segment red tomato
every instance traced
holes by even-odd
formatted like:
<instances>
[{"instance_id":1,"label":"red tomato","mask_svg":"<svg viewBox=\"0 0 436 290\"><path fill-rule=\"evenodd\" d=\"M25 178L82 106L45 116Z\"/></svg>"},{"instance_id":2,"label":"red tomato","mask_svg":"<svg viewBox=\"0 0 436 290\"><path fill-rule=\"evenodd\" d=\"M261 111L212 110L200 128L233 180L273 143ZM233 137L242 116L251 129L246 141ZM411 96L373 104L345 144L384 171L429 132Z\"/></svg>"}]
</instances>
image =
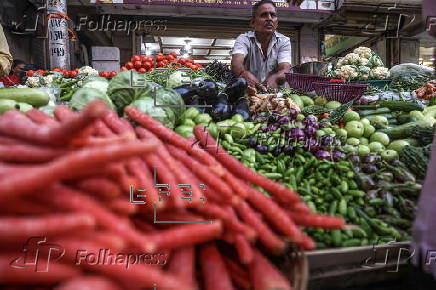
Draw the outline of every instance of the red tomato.
<instances>
[{"instance_id":1,"label":"red tomato","mask_svg":"<svg viewBox=\"0 0 436 290\"><path fill-rule=\"evenodd\" d=\"M157 62L164 60L164 58L163 54L158 54L156 57L156 61L159 61Z\"/></svg>"},{"instance_id":2,"label":"red tomato","mask_svg":"<svg viewBox=\"0 0 436 290\"><path fill-rule=\"evenodd\" d=\"M196 65L191 65L191 69L196 70L198 70L200 68Z\"/></svg>"},{"instance_id":3,"label":"red tomato","mask_svg":"<svg viewBox=\"0 0 436 290\"><path fill-rule=\"evenodd\" d=\"M142 66L142 62L140 61L136 61L134 62L134 66L136 69L140 69Z\"/></svg>"},{"instance_id":4,"label":"red tomato","mask_svg":"<svg viewBox=\"0 0 436 290\"><path fill-rule=\"evenodd\" d=\"M141 62L145 62L147 57L148 56L142 55L140 57Z\"/></svg>"},{"instance_id":5,"label":"red tomato","mask_svg":"<svg viewBox=\"0 0 436 290\"><path fill-rule=\"evenodd\" d=\"M32 70L30 70L26 72L26 75L30 77L32 77L33 76L35 72Z\"/></svg>"},{"instance_id":6,"label":"red tomato","mask_svg":"<svg viewBox=\"0 0 436 290\"><path fill-rule=\"evenodd\" d=\"M144 73L148 71L144 68L141 68L137 71L140 73Z\"/></svg>"},{"instance_id":7,"label":"red tomato","mask_svg":"<svg viewBox=\"0 0 436 290\"><path fill-rule=\"evenodd\" d=\"M147 69L151 68L152 67L152 63L148 61L147 60L144 64L143 62L143 67Z\"/></svg>"},{"instance_id":8,"label":"red tomato","mask_svg":"<svg viewBox=\"0 0 436 290\"><path fill-rule=\"evenodd\" d=\"M125 66L128 70L130 70L134 68L134 66L132 62L127 62Z\"/></svg>"},{"instance_id":9,"label":"red tomato","mask_svg":"<svg viewBox=\"0 0 436 290\"><path fill-rule=\"evenodd\" d=\"M70 71L70 77L74 77L72 78L77 77L78 73L77 71Z\"/></svg>"},{"instance_id":10,"label":"red tomato","mask_svg":"<svg viewBox=\"0 0 436 290\"><path fill-rule=\"evenodd\" d=\"M177 61L181 64L184 65L186 63L186 59L181 58Z\"/></svg>"},{"instance_id":11,"label":"red tomato","mask_svg":"<svg viewBox=\"0 0 436 290\"><path fill-rule=\"evenodd\" d=\"M166 66L168 63L168 61L167 60L163 60L161 61L162 65L162 66Z\"/></svg>"},{"instance_id":12,"label":"red tomato","mask_svg":"<svg viewBox=\"0 0 436 290\"><path fill-rule=\"evenodd\" d=\"M172 55L171 54L167 56L166 59L167 60L170 62L173 62L176 58Z\"/></svg>"},{"instance_id":13,"label":"red tomato","mask_svg":"<svg viewBox=\"0 0 436 290\"><path fill-rule=\"evenodd\" d=\"M115 77L117 74L117 72L113 71L111 73L111 77Z\"/></svg>"},{"instance_id":14,"label":"red tomato","mask_svg":"<svg viewBox=\"0 0 436 290\"><path fill-rule=\"evenodd\" d=\"M64 77L68 78L69 76L69 72L67 71L63 71L65 72L62 72Z\"/></svg>"},{"instance_id":15,"label":"red tomato","mask_svg":"<svg viewBox=\"0 0 436 290\"><path fill-rule=\"evenodd\" d=\"M122 71L126 71L128 69L124 66L119 69Z\"/></svg>"},{"instance_id":16,"label":"red tomato","mask_svg":"<svg viewBox=\"0 0 436 290\"><path fill-rule=\"evenodd\" d=\"M62 70L58 68L53 69L54 72L61 72Z\"/></svg>"},{"instance_id":17,"label":"red tomato","mask_svg":"<svg viewBox=\"0 0 436 290\"><path fill-rule=\"evenodd\" d=\"M175 52L172 52L168 54L172 56L175 58L177 58L177 54Z\"/></svg>"},{"instance_id":18,"label":"red tomato","mask_svg":"<svg viewBox=\"0 0 436 290\"><path fill-rule=\"evenodd\" d=\"M141 61L141 57L138 55L134 55L133 57L132 55L131 62Z\"/></svg>"}]
</instances>

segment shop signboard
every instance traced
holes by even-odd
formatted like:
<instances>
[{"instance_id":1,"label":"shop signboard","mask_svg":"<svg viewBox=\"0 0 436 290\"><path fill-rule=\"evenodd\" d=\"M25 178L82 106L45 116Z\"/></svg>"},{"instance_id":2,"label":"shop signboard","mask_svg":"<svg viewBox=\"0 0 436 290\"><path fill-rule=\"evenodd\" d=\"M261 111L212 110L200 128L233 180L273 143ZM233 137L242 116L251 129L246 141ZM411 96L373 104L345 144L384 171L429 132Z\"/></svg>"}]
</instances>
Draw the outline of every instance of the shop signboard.
<instances>
[{"instance_id":1,"label":"shop signboard","mask_svg":"<svg viewBox=\"0 0 436 290\"><path fill-rule=\"evenodd\" d=\"M159 5L165 5L188 6L195 6L221 8L249 8L259 1L249 0L90 0L91 3L96 4L128 4ZM278 8L283 10L306 11L330 12L335 10L335 0L305 0L300 7L298 7L291 5L285 0L273 0Z\"/></svg>"}]
</instances>

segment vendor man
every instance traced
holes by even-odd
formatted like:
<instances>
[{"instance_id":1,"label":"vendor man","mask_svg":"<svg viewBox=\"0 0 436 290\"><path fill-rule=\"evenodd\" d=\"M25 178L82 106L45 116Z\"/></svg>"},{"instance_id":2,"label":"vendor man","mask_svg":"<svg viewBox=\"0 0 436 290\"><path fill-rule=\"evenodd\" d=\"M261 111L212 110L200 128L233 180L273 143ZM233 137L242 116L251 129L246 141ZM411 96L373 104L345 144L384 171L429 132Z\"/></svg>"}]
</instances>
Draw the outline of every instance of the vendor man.
<instances>
[{"instance_id":1,"label":"vendor man","mask_svg":"<svg viewBox=\"0 0 436 290\"><path fill-rule=\"evenodd\" d=\"M275 3L270 0L263 0L253 5L252 16L250 24L254 31L247 32L237 37L232 52L232 59L231 63L232 71L238 76L245 78L250 86L256 88L262 88L262 84L275 89L285 83L285 73L289 71L291 63L291 47L289 38L277 32L278 21L276 7Z\"/></svg>"}]
</instances>

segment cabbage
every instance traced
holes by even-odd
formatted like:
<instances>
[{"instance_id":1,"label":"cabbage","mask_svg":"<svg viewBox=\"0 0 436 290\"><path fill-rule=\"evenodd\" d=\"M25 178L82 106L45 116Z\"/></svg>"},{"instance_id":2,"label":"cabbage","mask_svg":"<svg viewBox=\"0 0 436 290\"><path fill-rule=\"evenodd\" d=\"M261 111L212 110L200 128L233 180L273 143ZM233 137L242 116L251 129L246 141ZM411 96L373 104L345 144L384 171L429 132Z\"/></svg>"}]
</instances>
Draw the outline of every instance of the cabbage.
<instances>
[{"instance_id":1,"label":"cabbage","mask_svg":"<svg viewBox=\"0 0 436 290\"><path fill-rule=\"evenodd\" d=\"M37 109L53 117L54 116L53 111L54 113L55 106L45 105L47 106L40 107Z\"/></svg>"},{"instance_id":2,"label":"cabbage","mask_svg":"<svg viewBox=\"0 0 436 290\"><path fill-rule=\"evenodd\" d=\"M106 80L102 81L100 80L96 80L94 81L90 81L85 83L82 87L85 88L92 88L100 90L102 93L106 94L109 84L110 83Z\"/></svg>"},{"instance_id":3,"label":"cabbage","mask_svg":"<svg viewBox=\"0 0 436 290\"><path fill-rule=\"evenodd\" d=\"M174 112L177 117L177 120L181 117L185 110L184 103L183 99L182 98L177 92L172 89L166 88L156 89L156 101L159 105L161 103L165 105L171 105L170 109Z\"/></svg>"},{"instance_id":4,"label":"cabbage","mask_svg":"<svg viewBox=\"0 0 436 290\"><path fill-rule=\"evenodd\" d=\"M87 105L88 104L95 100L99 99L105 102L110 109L114 109L114 106L111 100L106 94L101 92L99 89L91 88L79 88L73 95L70 102L70 107L75 110L79 111L86 107Z\"/></svg>"},{"instance_id":5,"label":"cabbage","mask_svg":"<svg viewBox=\"0 0 436 290\"><path fill-rule=\"evenodd\" d=\"M108 88L107 93L110 98L114 103L116 107L119 111L122 111L124 107L128 105L137 99L145 95L151 94L151 87L145 81L144 77L135 71L128 71L119 72L111 81Z\"/></svg>"},{"instance_id":6,"label":"cabbage","mask_svg":"<svg viewBox=\"0 0 436 290\"><path fill-rule=\"evenodd\" d=\"M136 100L132 103L130 105L135 107L142 112L154 118L167 127L173 129L175 128L176 121L176 117L174 113L171 108L165 107L156 107L152 98L145 98Z\"/></svg>"},{"instance_id":7,"label":"cabbage","mask_svg":"<svg viewBox=\"0 0 436 290\"><path fill-rule=\"evenodd\" d=\"M186 72L182 71L176 71L170 75L167 82L166 86L169 88L174 88L186 83L190 83L191 80L190 79L186 74Z\"/></svg>"}]
</instances>

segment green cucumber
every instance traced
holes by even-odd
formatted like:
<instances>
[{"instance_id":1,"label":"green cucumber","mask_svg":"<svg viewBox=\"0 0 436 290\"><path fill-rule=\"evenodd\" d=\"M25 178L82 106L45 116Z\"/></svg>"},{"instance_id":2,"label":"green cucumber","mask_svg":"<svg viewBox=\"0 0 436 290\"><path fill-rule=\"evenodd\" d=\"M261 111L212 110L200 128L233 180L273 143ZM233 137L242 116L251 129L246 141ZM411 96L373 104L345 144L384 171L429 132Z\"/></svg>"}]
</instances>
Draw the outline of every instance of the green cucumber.
<instances>
[{"instance_id":1,"label":"green cucumber","mask_svg":"<svg viewBox=\"0 0 436 290\"><path fill-rule=\"evenodd\" d=\"M2 88L0 91L0 99L7 99L22 103L26 103L33 106L38 107L47 105L49 102L49 97L48 93L43 90L35 88Z\"/></svg>"},{"instance_id":2,"label":"green cucumber","mask_svg":"<svg viewBox=\"0 0 436 290\"><path fill-rule=\"evenodd\" d=\"M383 107L373 110L368 110L358 111L359 114L361 118L366 117L372 115L377 115L389 113L392 111L388 108Z\"/></svg>"},{"instance_id":3,"label":"green cucumber","mask_svg":"<svg viewBox=\"0 0 436 290\"><path fill-rule=\"evenodd\" d=\"M394 111L402 111L406 112L415 111L423 111L425 107L425 106L419 103L411 101L403 101L389 100L379 101L380 106L383 107L388 108Z\"/></svg>"}]
</instances>

